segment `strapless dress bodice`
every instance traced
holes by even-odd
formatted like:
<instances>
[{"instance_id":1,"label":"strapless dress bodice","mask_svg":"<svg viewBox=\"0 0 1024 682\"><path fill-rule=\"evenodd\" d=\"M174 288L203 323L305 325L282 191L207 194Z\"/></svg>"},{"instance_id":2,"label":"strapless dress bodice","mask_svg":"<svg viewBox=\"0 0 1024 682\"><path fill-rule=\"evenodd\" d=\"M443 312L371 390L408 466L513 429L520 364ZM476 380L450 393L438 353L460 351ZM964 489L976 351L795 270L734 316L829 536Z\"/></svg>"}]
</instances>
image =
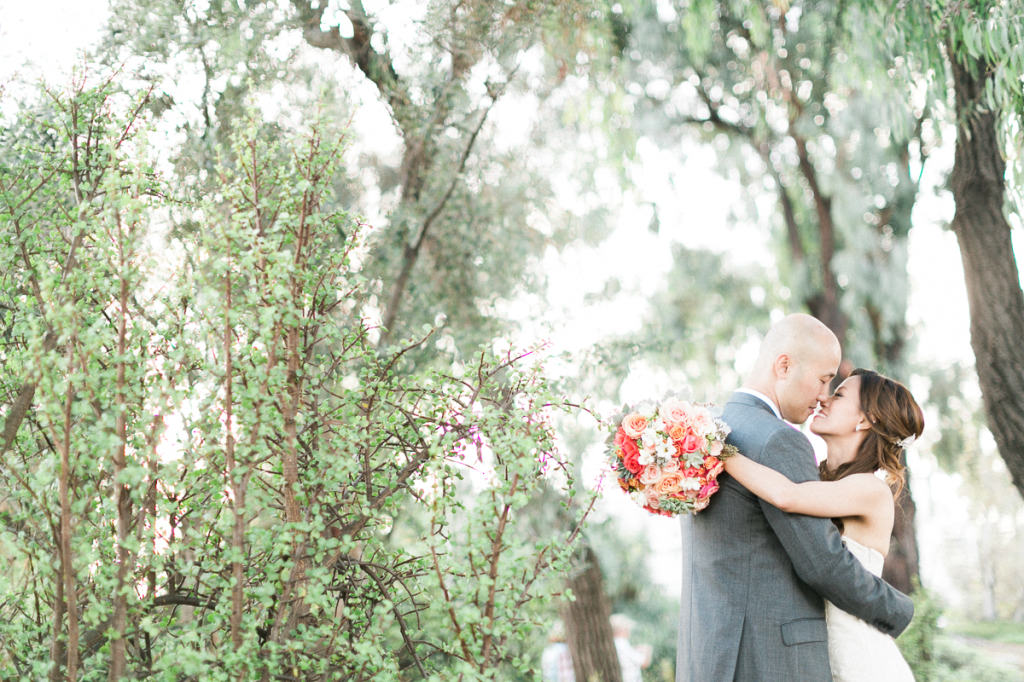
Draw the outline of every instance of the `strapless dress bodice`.
<instances>
[{"instance_id":1,"label":"strapless dress bodice","mask_svg":"<svg viewBox=\"0 0 1024 682\"><path fill-rule=\"evenodd\" d=\"M913 674L892 638L852 615L837 608L831 603L826 601L826 616L830 664L834 682L914 682ZM880 552L844 535L843 542L849 552L855 556L866 569L876 576L881 576L885 558Z\"/></svg>"}]
</instances>

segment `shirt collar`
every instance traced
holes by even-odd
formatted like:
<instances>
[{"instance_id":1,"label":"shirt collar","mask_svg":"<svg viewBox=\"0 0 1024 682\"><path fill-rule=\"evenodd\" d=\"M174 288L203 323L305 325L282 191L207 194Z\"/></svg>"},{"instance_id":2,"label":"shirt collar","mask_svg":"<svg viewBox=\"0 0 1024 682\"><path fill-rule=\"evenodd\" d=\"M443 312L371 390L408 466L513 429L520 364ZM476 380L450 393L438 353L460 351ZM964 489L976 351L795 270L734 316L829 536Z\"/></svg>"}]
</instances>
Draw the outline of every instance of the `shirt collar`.
<instances>
[{"instance_id":1,"label":"shirt collar","mask_svg":"<svg viewBox=\"0 0 1024 682\"><path fill-rule=\"evenodd\" d=\"M774 402L766 395L754 389L744 387L736 389L738 392L745 393L753 396L765 402L771 409L777 418L782 419L781 412Z\"/></svg>"}]
</instances>

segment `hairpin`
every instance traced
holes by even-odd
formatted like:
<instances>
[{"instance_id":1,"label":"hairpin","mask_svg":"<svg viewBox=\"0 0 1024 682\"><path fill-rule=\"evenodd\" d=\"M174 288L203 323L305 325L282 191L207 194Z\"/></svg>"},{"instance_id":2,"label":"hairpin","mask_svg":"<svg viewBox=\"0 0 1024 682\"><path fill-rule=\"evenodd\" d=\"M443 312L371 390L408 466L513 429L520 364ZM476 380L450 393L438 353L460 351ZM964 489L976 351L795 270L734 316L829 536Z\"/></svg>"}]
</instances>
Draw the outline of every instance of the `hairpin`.
<instances>
[{"instance_id":1,"label":"hairpin","mask_svg":"<svg viewBox=\"0 0 1024 682\"><path fill-rule=\"evenodd\" d=\"M895 445L903 449L909 448L915 441L917 437L913 434L909 436L902 439L895 439L890 441Z\"/></svg>"}]
</instances>

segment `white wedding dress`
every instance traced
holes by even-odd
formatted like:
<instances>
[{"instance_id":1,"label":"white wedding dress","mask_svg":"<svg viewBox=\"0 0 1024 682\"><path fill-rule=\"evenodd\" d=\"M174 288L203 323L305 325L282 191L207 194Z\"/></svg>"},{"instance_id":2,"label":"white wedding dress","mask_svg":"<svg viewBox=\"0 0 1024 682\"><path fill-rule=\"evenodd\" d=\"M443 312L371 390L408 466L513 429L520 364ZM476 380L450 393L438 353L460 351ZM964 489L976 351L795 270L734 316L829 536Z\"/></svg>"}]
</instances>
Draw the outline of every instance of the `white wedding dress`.
<instances>
[{"instance_id":1,"label":"white wedding dress","mask_svg":"<svg viewBox=\"0 0 1024 682\"><path fill-rule=\"evenodd\" d=\"M826 615L830 663L834 682L913 682L914 678L908 665L897 647L893 638L877 630L858 618L843 611L826 601ZM847 548L869 571L877 576L881 576L884 559L882 554L844 535L843 540Z\"/></svg>"}]
</instances>

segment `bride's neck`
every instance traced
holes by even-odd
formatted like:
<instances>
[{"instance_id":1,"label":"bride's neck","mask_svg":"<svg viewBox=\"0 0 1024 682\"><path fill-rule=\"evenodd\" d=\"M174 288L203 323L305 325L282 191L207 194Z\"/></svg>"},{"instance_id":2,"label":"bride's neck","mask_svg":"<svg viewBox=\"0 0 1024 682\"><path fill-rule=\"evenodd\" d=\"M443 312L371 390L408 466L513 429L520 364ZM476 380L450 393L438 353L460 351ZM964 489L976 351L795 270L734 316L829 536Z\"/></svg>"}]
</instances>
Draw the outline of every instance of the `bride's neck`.
<instances>
[{"instance_id":1,"label":"bride's neck","mask_svg":"<svg viewBox=\"0 0 1024 682\"><path fill-rule=\"evenodd\" d=\"M830 470L835 471L841 465L851 461L856 457L858 447L860 443L860 439L856 439L843 437L822 437L826 444L827 459L827 465Z\"/></svg>"}]
</instances>

